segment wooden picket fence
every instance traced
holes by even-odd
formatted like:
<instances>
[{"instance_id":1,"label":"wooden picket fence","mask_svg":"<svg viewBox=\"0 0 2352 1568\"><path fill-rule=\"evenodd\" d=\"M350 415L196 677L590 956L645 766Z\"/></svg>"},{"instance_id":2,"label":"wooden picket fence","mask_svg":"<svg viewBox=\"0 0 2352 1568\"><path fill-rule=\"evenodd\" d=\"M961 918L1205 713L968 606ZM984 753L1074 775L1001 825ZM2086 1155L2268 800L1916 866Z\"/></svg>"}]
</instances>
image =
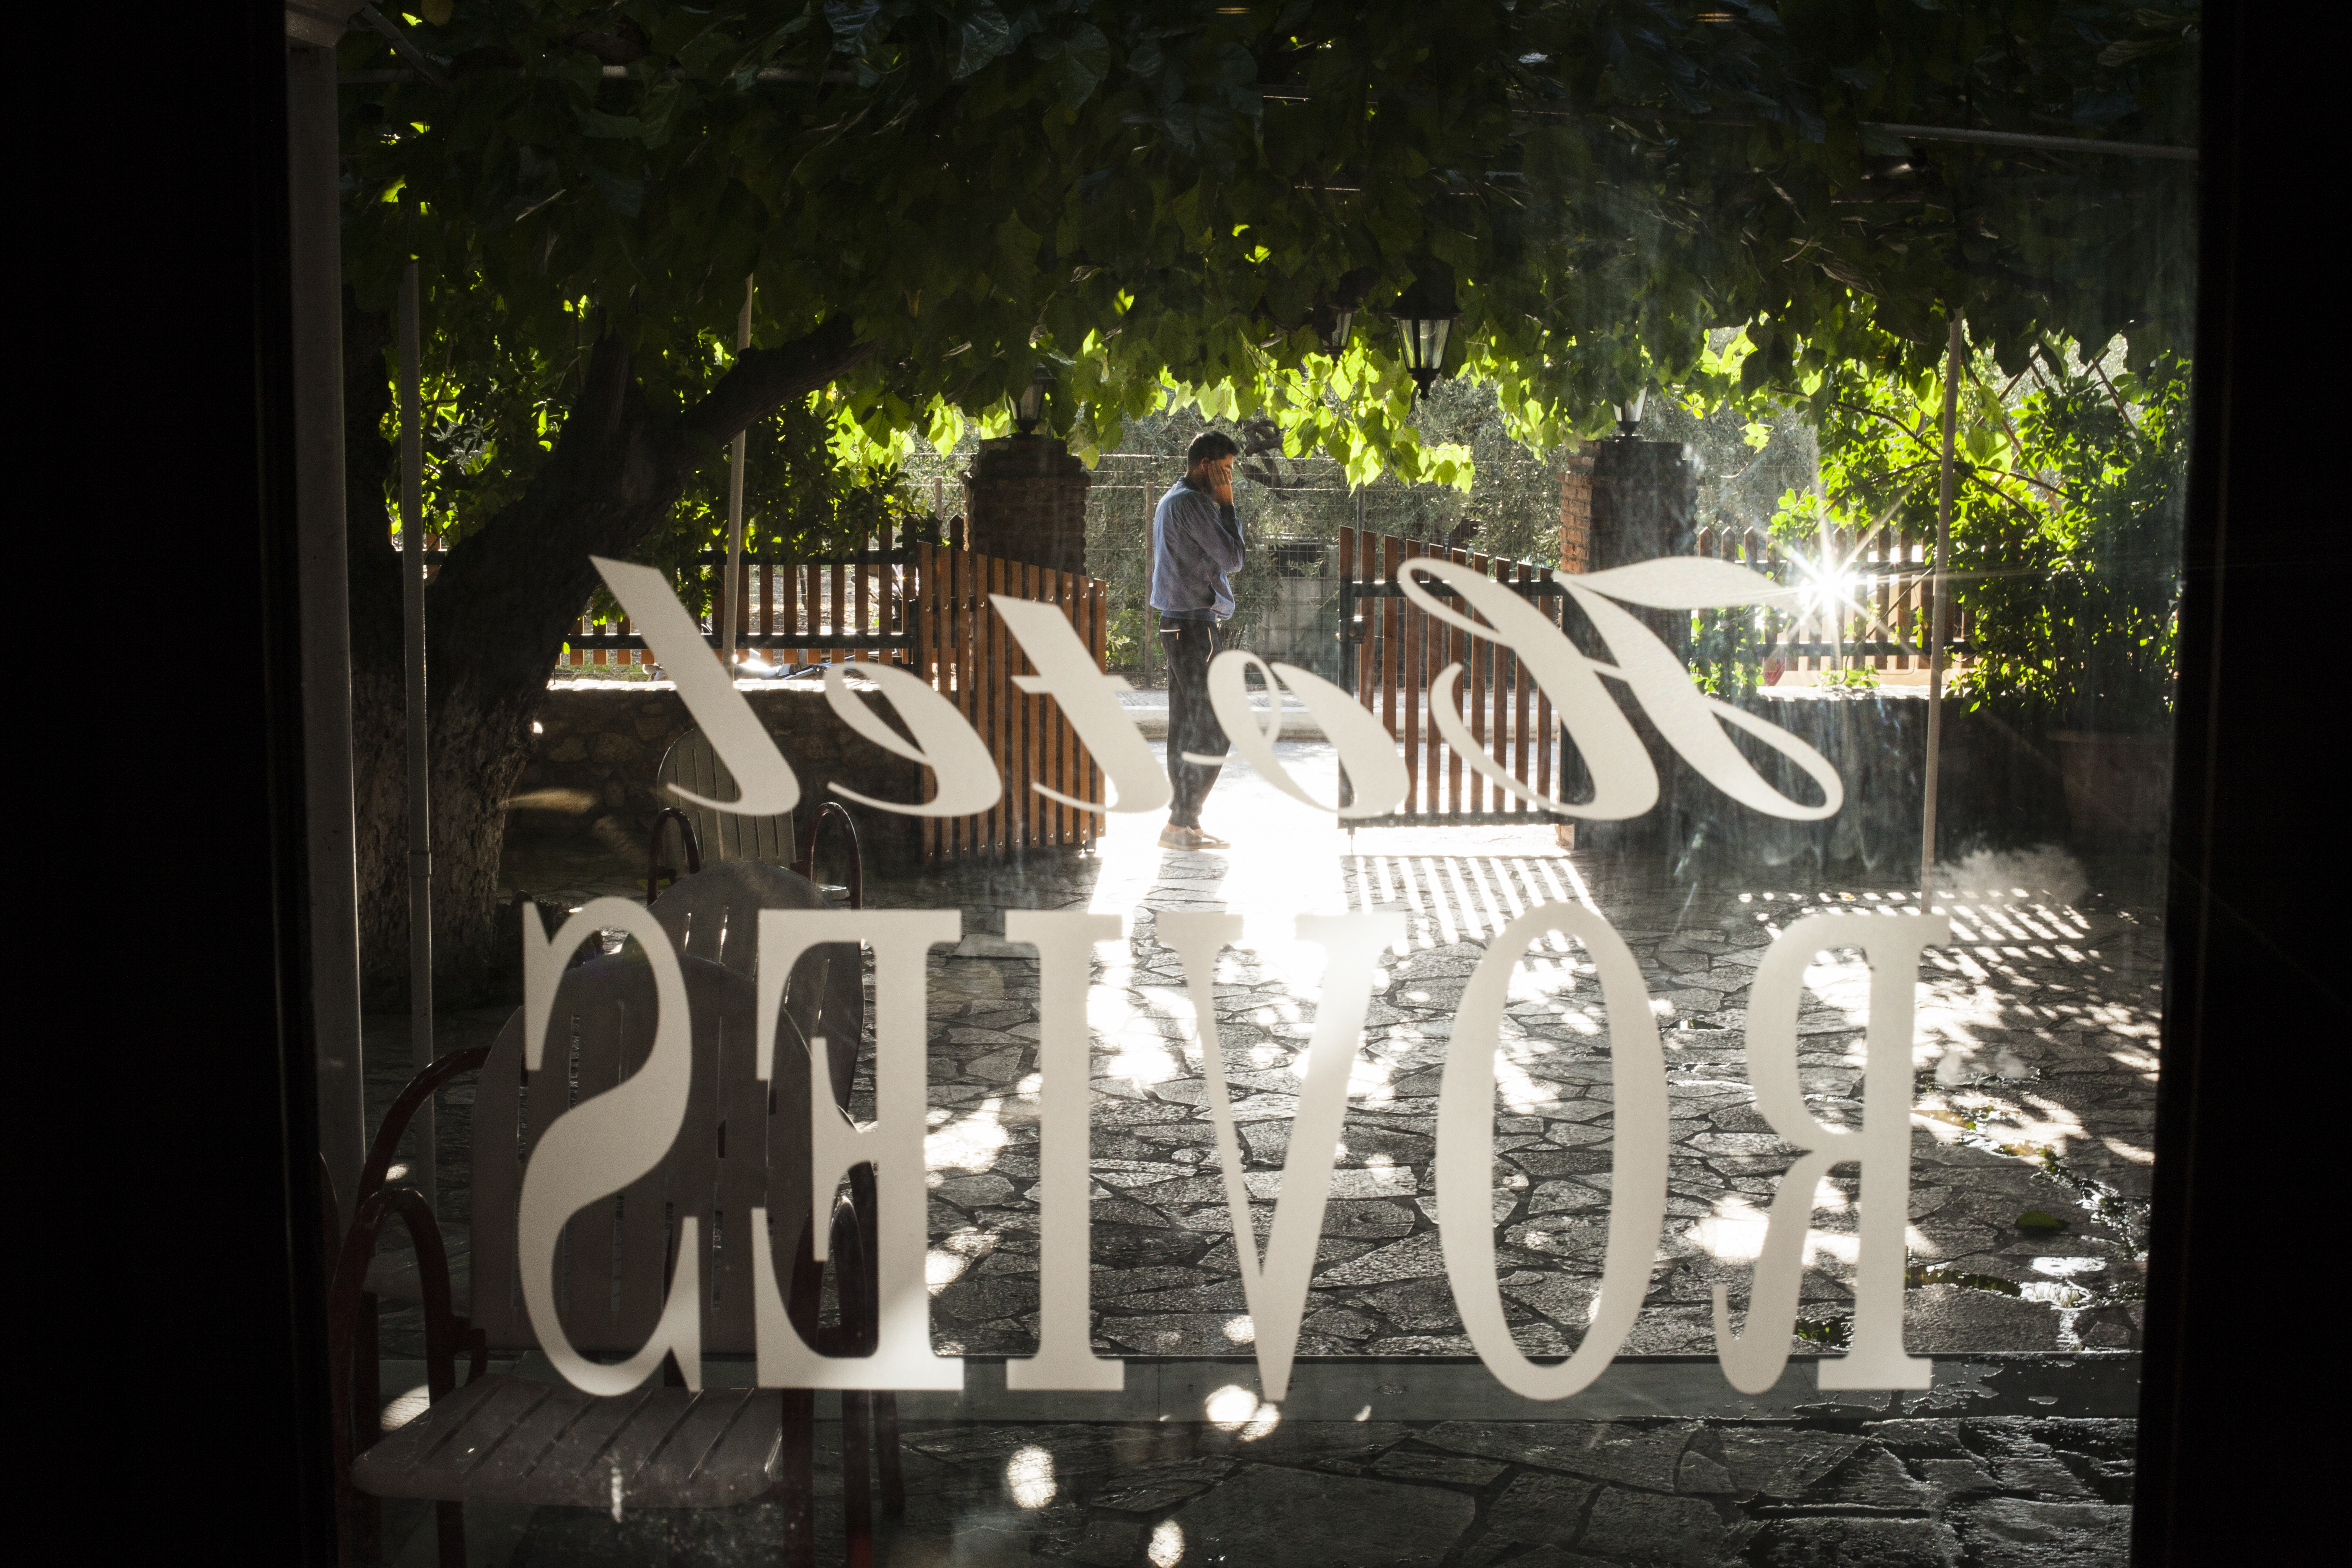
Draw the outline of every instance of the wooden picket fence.
<instances>
[{"instance_id":1,"label":"wooden picket fence","mask_svg":"<svg viewBox=\"0 0 2352 1568\"><path fill-rule=\"evenodd\" d=\"M904 608L915 547L886 526L842 553L805 561L746 556L738 591L738 658L762 658L772 664L791 666L837 661L911 663L903 655L912 649ZM584 612L571 630L560 664L574 668L646 664L651 657L625 616L616 623L590 623ZM723 574L727 555L715 550L696 555L690 567L716 584ZM721 631L716 591L700 626L715 647Z\"/></svg>"},{"instance_id":2,"label":"wooden picket fence","mask_svg":"<svg viewBox=\"0 0 2352 1568\"><path fill-rule=\"evenodd\" d=\"M1097 805L1106 800L1105 780L1052 698L1021 691L1013 678L1036 672L988 602L992 594L1056 605L1066 615L1100 669L1108 655L1108 584L1098 580L922 542L897 541L887 530L859 542L856 549L817 560L745 559L738 604L738 649L782 668L834 663L889 662L915 670L953 704L987 743L1003 780L1003 795L992 810L968 817L920 818L923 858L929 863L1052 847L1091 847L1101 834L1102 816L1045 797L1035 784ZM562 663L573 668L643 664L651 657L629 622L592 625L583 616L571 632ZM715 551L697 557L693 567L717 577L726 558ZM715 606L702 616L701 628L714 647L721 637Z\"/></svg>"},{"instance_id":3,"label":"wooden picket fence","mask_svg":"<svg viewBox=\"0 0 2352 1568\"><path fill-rule=\"evenodd\" d=\"M1821 670L1838 666L1902 670L1926 668L1933 612L1932 539L1906 530L1834 528L1815 545L1815 559L1828 563L1847 604L1824 603L1803 613L1702 610L1694 616L1693 658L1704 661L1724 659L1758 665L1771 677L1779 670ZM1692 554L1738 563L1782 583L1789 582L1798 567L1759 530L1705 529L1696 535ZM1966 661L1969 616L1956 607L1946 653L1955 667Z\"/></svg>"},{"instance_id":4,"label":"wooden picket fence","mask_svg":"<svg viewBox=\"0 0 2352 1568\"><path fill-rule=\"evenodd\" d=\"M1573 794L1580 782L1564 775L1581 764L1563 748L1548 698L1511 649L1426 616L1395 586L1401 567L1416 557L1448 560L1509 585L1563 632L1577 624L1554 567L1342 527L1337 552L1344 672L1357 699L1376 714L1402 750L1409 782L1405 801L1391 816L1361 823L1505 823L1547 819L1541 812L1478 772L1444 741L1429 710L1429 686L1447 665L1461 663L1455 709L1476 748L1518 783L1557 799ZM1858 540L1852 531L1832 531L1822 552L1849 603L1822 605L1799 613L1744 608L1693 612L1683 648L1694 670L1727 685L1770 684L1789 670L1856 666L1904 669L1925 666L1933 600L1925 541L1882 529ZM1759 531L1705 531L1696 538L1693 553L1738 563L1782 583L1800 568ZM1948 652L1965 651L1965 623L1956 626Z\"/></svg>"}]
</instances>

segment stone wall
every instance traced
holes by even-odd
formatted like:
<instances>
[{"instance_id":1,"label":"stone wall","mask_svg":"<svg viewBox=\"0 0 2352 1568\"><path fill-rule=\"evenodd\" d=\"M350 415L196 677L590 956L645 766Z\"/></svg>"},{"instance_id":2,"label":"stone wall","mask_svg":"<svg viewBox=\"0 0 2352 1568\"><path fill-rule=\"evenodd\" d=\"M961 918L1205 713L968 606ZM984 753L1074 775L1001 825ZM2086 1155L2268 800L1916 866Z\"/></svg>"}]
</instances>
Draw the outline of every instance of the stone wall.
<instances>
[{"instance_id":1,"label":"stone wall","mask_svg":"<svg viewBox=\"0 0 2352 1568\"><path fill-rule=\"evenodd\" d=\"M1735 804L1670 751L1662 762L1660 806L1636 823L1588 825L1580 841L1595 847L1652 843L1677 861L1689 858L1745 866L1796 865L1814 873L1859 864L1865 870L1916 865L1919 850L1927 704L1922 688L1852 697L1752 693L1736 704L1806 741L1838 770L1845 789L1845 808L1826 821L1801 822L1768 816ZM1978 850L2014 850L2072 838L2057 764L2049 747L1948 699L1945 707L1938 791L1938 858L1950 863ZM1739 748L1774 786L1802 801L1819 799L1818 790L1790 762L1744 740Z\"/></svg>"},{"instance_id":2,"label":"stone wall","mask_svg":"<svg viewBox=\"0 0 2352 1568\"><path fill-rule=\"evenodd\" d=\"M672 682L579 682L554 687L541 710L531 757L510 806L509 832L523 836L589 837L640 844L665 801L653 793L660 763L671 745L694 725ZM830 710L819 680L799 679L742 692L801 781L804 805L832 798L825 787L835 781L875 798L912 801L921 797L921 769L857 736ZM916 841L916 819L851 805L870 853L903 851ZM848 684L873 702L874 687L852 675Z\"/></svg>"}]
</instances>

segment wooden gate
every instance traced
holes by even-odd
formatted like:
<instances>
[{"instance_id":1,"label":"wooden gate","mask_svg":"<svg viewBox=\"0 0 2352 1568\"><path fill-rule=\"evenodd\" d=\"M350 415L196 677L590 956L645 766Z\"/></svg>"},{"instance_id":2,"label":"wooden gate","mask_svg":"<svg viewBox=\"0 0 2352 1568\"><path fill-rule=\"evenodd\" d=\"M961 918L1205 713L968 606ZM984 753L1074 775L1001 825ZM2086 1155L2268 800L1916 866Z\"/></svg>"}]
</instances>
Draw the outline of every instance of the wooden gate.
<instances>
[{"instance_id":1,"label":"wooden gate","mask_svg":"<svg viewBox=\"0 0 2352 1568\"><path fill-rule=\"evenodd\" d=\"M987 743L1002 778L1003 796L990 811L967 817L919 819L926 863L1053 846L1090 847L1101 834L1102 816L1045 798L1034 784L1099 805L1107 798L1105 779L1051 698L1021 691L1013 678L1035 672L988 602L993 593L1058 605L1101 668L1108 643L1107 584L1098 580L926 542L898 541L886 530L840 555L816 559L745 558L738 601L739 647L787 668L880 661L912 668L949 700ZM583 615L570 635L562 663L574 668L642 664L650 657L629 622L593 626ZM726 559L716 552L698 555L688 570L716 575ZM715 647L720 637L714 607L702 617L702 630ZM936 787L926 769L925 794Z\"/></svg>"},{"instance_id":2,"label":"wooden gate","mask_svg":"<svg viewBox=\"0 0 2352 1568\"><path fill-rule=\"evenodd\" d=\"M1811 566L1801 566L1760 530L1708 529L1698 530L1691 553L1738 563L1782 583L1815 578L1832 590L1815 596L1798 611L1702 610L1693 619L1693 663L1747 665L1769 685L1787 671L1867 668L1901 671L1926 668L1934 612L1933 536L1880 525L1865 530L1832 526L1809 541ZM1945 654L1954 668L1965 664L1969 649L1970 616L1955 605Z\"/></svg>"},{"instance_id":3,"label":"wooden gate","mask_svg":"<svg viewBox=\"0 0 2352 1568\"><path fill-rule=\"evenodd\" d=\"M793 667L843 661L908 663L913 646L905 611L919 547L885 527L836 555L803 559L747 553L738 586L738 658L760 657L772 665ZM646 665L651 655L625 616L614 623L592 623L584 612L570 631L560 664L575 668ZM683 572L701 577L708 605L700 619L701 630L715 648L719 641L718 583L728 557L713 550L693 557Z\"/></svg>"},{"instance_id":4,"label":"wooden gate","mask_svg":"<svg viewBox=\"0 0 2352 1568\"><path fill-rule=\"evenodd\" d=\"M923 543L914 552L914 586L908 595L914 667L977 730L997 763L1004 792L992 810L972 816L921 819L924 859L929 864L975 855L1000 855L1032 847L1094 845L1101 831L1103 816L1049 799L1032 786L1041 784L1070 797L1101 805L1107 797L1104 776L1052 698L1022 691L1013 678L1036 672L988 601L992 594L1055 605L1067 616L1099 670L1106 662L1108 633L1107 585L1102 580Z\"/></svg>"},{"instance_id":5,"label":"wooden gate","mask_svg":"<svg viewBox=\"0 0 2352 1568\"><path fill-rule=\"evenodd\" d=\"M1402 748L1410 784L1404 804L1390 816L1358 819L1358 826L1568 821L1534 806L1474 770L1445 742L1427 712L1429 685L1449 663L1465 666L1456 688L1457 710L1478 750L1523 784L1557 800L1582 793L1582 763L1555 724L1549 700L1509 648L1433 619L1404 597L1395 580L1404 562L1426 557L1461 563L1513 588L1564 631L1586 631L1551 567L1342 528L1339 546L1341 626L1352 690ZM1669 637L1696 676L1727 692L1778 681L1786 670L1862 667L1901 670L1925 667L1932 604L1927 541L1882 528L1864 532L1831 530L1820 545L1832 589L1795 612L1746 608L1696 611ZM1693 553L1737 563L1784 583L1799 569L1760 532L1706 530L1696 535ZM1959 668L1969 650L1966 620L1957 616L1947 654Z\"/></svg>"},{"instance_id":6,"label":"wooden gate","mask_svg":"<svg viewBox=\"0 0 2352 1568\"><path fill-rule=\"evenodd\" d=\"M1396 577L1405 561L1425 557L1466 564L1481 574L1507 584L1559 625L1566 600L1550 567L1342 528L1339 536L1341 634L1349 647L1343 660L1354 692L1402 746L1409 783L1404 802L1391 815L1354 820L1358 826L1567 821L1538 809L1470 767L1444 739L1428 712L1430 684L1449 663L1465 666L1455 689L1456 710L1480 751L1518 782L1547 796L1560 797L1563 746L1549 700L1511 649L1433 619L1403 596Z\"/></svg>"}]
</instances>

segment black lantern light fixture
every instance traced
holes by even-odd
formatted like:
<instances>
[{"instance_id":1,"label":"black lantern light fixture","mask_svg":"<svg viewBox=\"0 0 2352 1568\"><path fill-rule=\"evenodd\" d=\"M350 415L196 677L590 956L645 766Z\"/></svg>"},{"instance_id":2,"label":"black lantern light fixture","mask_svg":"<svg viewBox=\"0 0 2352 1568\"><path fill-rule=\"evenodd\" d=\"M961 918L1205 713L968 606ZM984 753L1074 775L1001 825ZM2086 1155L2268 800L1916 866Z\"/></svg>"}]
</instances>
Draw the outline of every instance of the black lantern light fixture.
<instances>
[{"instance_id":1,"label":"black lantern light fixture","mask_svg":"<svg viewBox=\"0 0 2352 1568\"><path fill-rule=\"evenodd\" d=\"M1015 423L1019 433L1024 436L1032 435L1042 419L1046 389L1053 384L1054 378L1048 367L1041 363L1036 367L1029 383L1024 385L1014 400Z\"/></svg>"},{"instance_id":2,"label":"black lantern light fixture","mask_svg":"<svg viewBox=\"0 0 2352 1568\"><path fill-rule=\"evenodd\" d=\"M1451 331L1460 316L1454 301L1452 269L1442 263L1429 261L1415 267L1413 283L1402 292L1390 312L1402 337L1404 364L1416 384L1416 399L1426 392L1442 373Z\"/></svg>"},{"instance_id":3,"label":"black lantern light fixture","mask_svg":"<svg viewBox=\"0 0 2352 1568\"><path fill-rule=\"evenodd\" d=\"M1353 306L1329 305L1317 311L1326 351L1335 358L1344 353L1350 337L1353 321L1357 311Z\"/></svg>"},{"instance_id":4,"label":"black lantern light fixture","mask_svg":"<svg viewBox=\"0 0 2352 1568\"><path fill-rule=\"evenodd\" d=\"M1402 336L1405 365L1416 384L1417 395L1425 394L1442 372L1450 330L1459 316L1401 309L1393 317Z\"/></svg>"},{"instance_id":5,"label":"black lantern light fixture","mask_svg":"<svg viewBox=\"0 0 2352 1568\"><path fill-rule=\"evenodd\" d=\"M1353 324L1368 295L1380 280L1378 269L1361 266L1339 276L1315 301L1309 318L1328 353L1336 358L1344 353L1350 341Z\"/></svg>"}]
</instances>

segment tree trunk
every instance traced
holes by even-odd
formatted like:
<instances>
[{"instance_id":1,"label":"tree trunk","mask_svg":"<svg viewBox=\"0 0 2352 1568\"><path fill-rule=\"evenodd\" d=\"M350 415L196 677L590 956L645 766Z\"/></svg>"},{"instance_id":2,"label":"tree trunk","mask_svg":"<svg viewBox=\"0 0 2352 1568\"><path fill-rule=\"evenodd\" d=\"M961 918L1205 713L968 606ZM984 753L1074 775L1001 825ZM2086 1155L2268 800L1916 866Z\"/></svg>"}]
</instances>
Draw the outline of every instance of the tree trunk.
<instances>
[{"instance_id":1,"label":"tree trunk","mask_svg":"<svg viewBox=\"0 0 2352 1568\"><path fill-rule=\"evenodd\" d=\"M392 374L385 358L394 342L389 314L360 310L346 288L343 336L347 536L350 612L355 833L363 1010L378 1012L405 1009L407 990L408 896L406 880L405 693L399 555L391 548L389 488L397 471L397 447L382 433L393 407Z\"/></svg>"},{"instance_id":2,"label":"tree trunk","mask_svg":"<svg viewBox=\"0 0 2352 1568\"><path fill-rule=\"evenodd\" d=\"M684 416L658 413L638 392L630 353L614 335L600 338L552 457L521 498L452 548L426 597L436 1004L446 1008L485 1000L493 970L499 873L509 799L530 752L531 726L567 632L599 581L590 555L625 558L667 519L693 476L740 427L853 369L866 352L841 322L779 349L752 352ZM398 449L380 434L392 398L383 356L391 338L387 318L347 309L347 463L350 515L353 708L362 1004L371 1012L406 1008L409 935L404 652L399 553L391 549L384 499Z\"/></svg>"}]
</instances>

